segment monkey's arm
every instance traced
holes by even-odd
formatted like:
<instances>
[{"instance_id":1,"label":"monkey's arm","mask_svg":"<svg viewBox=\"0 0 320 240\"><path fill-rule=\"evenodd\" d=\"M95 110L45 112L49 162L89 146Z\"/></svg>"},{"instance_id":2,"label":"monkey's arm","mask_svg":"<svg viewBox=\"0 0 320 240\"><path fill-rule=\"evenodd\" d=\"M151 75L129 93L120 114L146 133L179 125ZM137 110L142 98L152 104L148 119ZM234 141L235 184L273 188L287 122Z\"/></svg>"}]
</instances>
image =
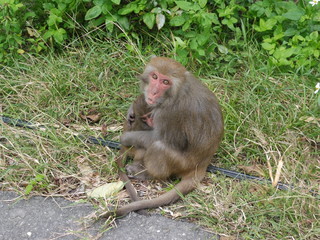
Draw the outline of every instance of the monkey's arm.
<instances>
[{"instance_id":1,"label":"monkey's arm","mask_svg":"<svg viewBox=\"0 0 320 240\"><path fill-rule=\"evenodd\" d=\"M125 146L133 146L137 148L148 148L154 141L154 131L153 130L149 131L132 131L123 133L120 139L121 144Z\"/></svg>"}]
</instances>

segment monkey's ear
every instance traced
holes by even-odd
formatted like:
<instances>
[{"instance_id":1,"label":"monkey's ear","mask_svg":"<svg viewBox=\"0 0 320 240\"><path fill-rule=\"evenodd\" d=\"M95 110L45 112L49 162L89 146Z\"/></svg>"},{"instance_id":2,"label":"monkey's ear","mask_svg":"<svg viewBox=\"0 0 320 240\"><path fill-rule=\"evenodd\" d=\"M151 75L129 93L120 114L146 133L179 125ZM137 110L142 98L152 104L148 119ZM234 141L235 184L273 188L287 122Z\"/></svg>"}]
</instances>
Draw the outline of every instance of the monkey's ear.
<instances>
[{"instance_id":1,"label":"monkey's ear","mask_svg":"<svg viewBox=\"0 0 320 240\"><path fill-rule=\"evenodd\" d=\"M188 71L187 70L184 74L187 79L194 76L193 75L193 74Z\"/></svg>"},{"instance_id":2,"label":"monkey's ear","mask_svg":"<svg viewBox=\"0 0 320 240\"><path fill-rule=\"evenodd\" d=\"M147 83L148 83L148 75L144 74L141 74L136 77L142 81L142 82Z\"/></svg>"}]
</instances>

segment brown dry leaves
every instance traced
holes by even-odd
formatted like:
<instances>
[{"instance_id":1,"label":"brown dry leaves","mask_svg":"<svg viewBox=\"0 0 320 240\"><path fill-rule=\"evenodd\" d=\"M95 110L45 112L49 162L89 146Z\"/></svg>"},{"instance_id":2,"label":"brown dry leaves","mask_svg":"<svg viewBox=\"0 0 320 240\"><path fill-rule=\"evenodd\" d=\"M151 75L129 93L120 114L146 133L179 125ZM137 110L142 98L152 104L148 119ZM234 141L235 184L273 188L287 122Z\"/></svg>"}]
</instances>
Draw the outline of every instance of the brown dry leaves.
<instances>
[{"instance_id":1,"label":"brown dry leaves","mask_svg":"<svg viewBox=\"0 0 320 240\"><path fill-rule=\"evenodd\" d=\"M99 185L100 181L100 177L98 173L94 172L92 168L90 167L89 162L87 158L82 156L79 156L76 160L79 171L80 169L81 178L80 176L80 181L86 186L90 188L92 187L96 187Z\"/></svg>"},{"instance_id":2,"label":"brown dry leaves","mask_svg":"<svg viewBox=\"0 0 320 240\"><path fill-rule=\"evenodd\" d=\"M93 109L89 109L87 114L84 114L82 111L80 114L80 118L91 123L96 123L100 121L101 117L101 113L97 112L97 110Z\"/></svg>"},{"instance_id":3,"label":"brown dry leaves","mask_svg":"<svg viewBox=\"0 0 320 240\"><path fill-rule=\"evenodd\" d=\"M263 166L258 164L255 164L250 166L238 165L238 168L242 170L246 173L249 174L258 175L260 177L264 177L266 176L263 170Z\"/></svg>"}]
</instances>

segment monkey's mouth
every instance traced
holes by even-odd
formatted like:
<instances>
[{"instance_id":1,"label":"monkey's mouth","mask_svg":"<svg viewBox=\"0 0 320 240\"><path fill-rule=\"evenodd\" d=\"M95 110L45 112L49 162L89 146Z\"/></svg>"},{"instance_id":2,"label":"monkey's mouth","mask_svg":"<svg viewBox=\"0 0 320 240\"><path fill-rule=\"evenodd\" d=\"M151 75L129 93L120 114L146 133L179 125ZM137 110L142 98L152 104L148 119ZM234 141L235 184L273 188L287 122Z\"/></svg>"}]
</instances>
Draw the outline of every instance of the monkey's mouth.
<instances>
[{"instance_id":1,"label":"monkey's mouth","mask_svg":"<svg viewBox=\"0 0 320 240\"><path fill-rule=\"evenodd\" d=\"M150 98L146 98L148 99L146 101L148 105L152 105L156 104L156 101Z\"/></svg>"}]
</instances>

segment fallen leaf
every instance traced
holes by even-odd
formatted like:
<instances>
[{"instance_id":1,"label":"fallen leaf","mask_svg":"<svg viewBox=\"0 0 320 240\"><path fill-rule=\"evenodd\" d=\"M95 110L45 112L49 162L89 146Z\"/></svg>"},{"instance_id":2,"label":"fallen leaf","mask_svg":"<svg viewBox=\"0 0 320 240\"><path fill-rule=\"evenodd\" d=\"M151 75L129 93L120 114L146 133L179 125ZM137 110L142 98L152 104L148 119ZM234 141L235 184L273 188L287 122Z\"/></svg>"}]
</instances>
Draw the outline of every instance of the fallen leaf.
<instances>
[{"instance_id":1,"label":"fallen leaf","mask_svg":"<svg viewBox=\"0 0 320 240\"><path fill-rule=\"evenodd\" d=\"M105 137L107 134L108 133L107 126L104 122L101 127L101 133L103 134L101 135Z\"/></svg>"},{"instance_id":2,"label":"fallen leaf","mask_svg":"<svg viewBox=\"0 0 320 240\"><path fill-rule=\"evenodd\" d=\"M94 109L90 109L87 114L81 113L79 114L80 118L84 120L89 121L92 123L94 123L98 122L101 118L101 113L98 112Z\"/></svg>"},{"instance_id":3,"label":"fallen leaf","mask_svg":"<svg viewBox=\"0 0 320 240\"><path fill-rule=\"evenodd\" d=\"M126 192L128 191L122 190L124 191L120 191L117 195L117 197L119 200L130 199L131 199L128 193Z\"/></svg>"},{"instance_id":4,"label":"fallen leaf","mask_svg":"<svg viewBox=\"0 0 320 240\"><path fill-rule=\"evenodd\" d=\"M101 131L101 126L91 126L81 125L73 124L69 124L68 127L69 129L77 131L84 131L89 129L93 131L97 131L97 132Z\"/></svg>"},{"instance_id":5,"label":"fallen leaf","mask_svg":"<svg viewBox=\"0 0 320 240\"><path fill-rule=\"evenodd\" d=\"M249 189L250 194L251 193L255 193L256 192L260 193L264 191L265 191L265 187L264 185L252 183Z\"/></svg>"},{"instance_id":6,"label":"fallen leaf","mask_svg":"<svg viewBox=\"0 0 320 240\"><path fill-rule=\"evenodd\" d=\"M27 29L28 34L32 37L36 35L36 31L33 29L29 27L25 28Z\"/></svg>"},{"instance_id":7,"label":"fallen leaf","mask_svg":"<svg viewBox=\"0 0 320 240\"><path fill-rule=\"evenodd\" d=\"M123 125L122 124L118 125L120 124L113 124L115 125L110 125L107 130L113 132L119 131L123 129Z\"/></svg>"},{"instance_id":8,"label":"fallen leaf","mask_svg":"<svg viewBox=\"0 0 320 240\"><path fill-rule=\"evenodd\" d=\"M98 174L95 172L93 170L90 166L88 160L84 157L81 156L77 158L77 165L79 169L81 174L80 181L88 187L96 186L99 184L100 180L99 174Z\"/></svg>"},{"instance_id":9,"label":"fallen leaf","mask_svg":"<svg viewBox=\"0 0 320 240\"><path fill-rule=\"evenodd\" d=\"M303 116L299 118L299 120L304 121L308 123L312 123L317 124L319 121L320 123L320 118L317 118L309 116Z\"/></svg>"},{"instance_id":10,"label":"fallen leaf","mask_svg":"<svg viewBox=\"0 0 320 240\"><path fill-rule=\"evenodd\" d=\"M96 198L100 198L109 197L120 191L123 188L124 184L122 181L117 181L119 182L107 183L92 190L86 192L88 196L89 197Z\"/></svg>"},{"instance_id":11,"label":"fallen leaf","mask_svg":"<svg viewBox=\"0 0 320 240\"><path fill-rule=\"evenodd\" d=\"M265 175L262 169L259 165L255 164L251 166L238 165L237 167L242 170L246 173L249 174L255 173L259 176L262 177L266 176Z\"/></svg>"}]
</instances>

